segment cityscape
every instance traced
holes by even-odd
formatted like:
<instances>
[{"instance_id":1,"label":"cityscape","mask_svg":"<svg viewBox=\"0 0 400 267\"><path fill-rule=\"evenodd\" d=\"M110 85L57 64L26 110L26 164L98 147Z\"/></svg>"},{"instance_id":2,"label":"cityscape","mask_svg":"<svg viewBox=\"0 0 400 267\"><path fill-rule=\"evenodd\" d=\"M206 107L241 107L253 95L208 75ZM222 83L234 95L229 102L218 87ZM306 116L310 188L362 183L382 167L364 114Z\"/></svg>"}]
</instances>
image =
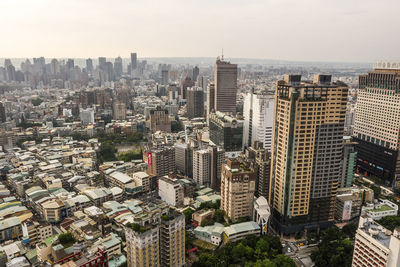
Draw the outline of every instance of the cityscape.
<instances>
[{"instance_id":1,"label":"cityscape","mask_svg":"<svg viewBox=\"0 0 400 267\"><path fill-rule=\"evenodd\" d=\"M396 53L386 60L392 46L377 48L363 58L355 50L340 48L321 61L324 49L315 49L313 58L293 57L293 50L284 57L276 49L277 57L252 56L256 46L237 47L227 42L225 51L217 41L214 45L215 54L209 55L209 45L192 42L186 29L194 21L182 27L182 35L156 41L142 39L137 48L128 36L120 43L129 43L130 50L122 49L112 56L121 44L97 42L95 35L88 53L86 41L75 45L83 47L80 54L71 48L60 46L56 54L42 53L47 29L35 28L34 32L44 34L26 45L26 54L21 54L21 43L15 44L15 54L8 40L0 51L0 267L54 266L59 267L205 267L209 266L280 267L400 267L400 59ZM251 1L254 6L235 1L214 25L226 26L227 36L232 30L224 19L241 4L244 12L263 6L262 1ZM167 1L154 10L154 20L169 13ZM177 52L192 46L197 52L183 56ZM202 34L201 28L210 26L199 22L191 33ZM167 52L150 54L156 45L162 46ZM112 14L110 24L119 25L118 15ZM299 45L297 52L309 56L305 48ZM167 17L174 22L188 14ZM57 34L72 34L61 26ZM105 44L104 54L93 56ZM217 11L228 4L215 3ZM152 23L139 25L151 31ZM45 48L51 52L58 40ZM347 60L341 60L349 53L357 54ZM100 23L104 32L110 34L108 27ZM64 15L54 22L63 25ZM198 11L198 16L205 14L203 5ZM209 31L211 44L216 32ZM368 0L363 10L372 9ZM175 0L170 5L180 11ZM137 3L138 10L149 7ZM3 7L7 9L14 4L7 2ZM15 10L26 8L15 4ZM76 11L77 22L82 11ZM392 20L392 13L388 11L388 20ZM105 4L99 0L99 10ZM371 60L372 54L381 60ZM242 18L245 25L252 23ZM45 4L40 0L37 8Z\"/></svg>"}]
</instances>

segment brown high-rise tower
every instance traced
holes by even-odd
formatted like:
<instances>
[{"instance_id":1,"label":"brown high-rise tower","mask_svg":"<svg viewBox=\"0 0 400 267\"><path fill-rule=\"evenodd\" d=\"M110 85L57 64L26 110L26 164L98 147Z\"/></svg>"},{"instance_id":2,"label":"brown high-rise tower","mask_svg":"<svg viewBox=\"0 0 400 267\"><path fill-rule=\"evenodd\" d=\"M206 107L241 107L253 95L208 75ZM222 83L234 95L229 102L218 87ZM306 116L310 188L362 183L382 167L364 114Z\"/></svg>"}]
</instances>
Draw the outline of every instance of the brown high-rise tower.
<instances>
[{"instance_id":1,"label":"brown high-rise tower","mask_svg":"<svg viewBox=\"0 0 400 267\"><path fill-rule=\"evenodd\" d=\"M236 111L236 104L237 82L237 65L223 60L223 59L218 58L215 63L214 75L215 85L215 104L214 111L228 112L235 113Z\"/></svg>"}]
</instances>

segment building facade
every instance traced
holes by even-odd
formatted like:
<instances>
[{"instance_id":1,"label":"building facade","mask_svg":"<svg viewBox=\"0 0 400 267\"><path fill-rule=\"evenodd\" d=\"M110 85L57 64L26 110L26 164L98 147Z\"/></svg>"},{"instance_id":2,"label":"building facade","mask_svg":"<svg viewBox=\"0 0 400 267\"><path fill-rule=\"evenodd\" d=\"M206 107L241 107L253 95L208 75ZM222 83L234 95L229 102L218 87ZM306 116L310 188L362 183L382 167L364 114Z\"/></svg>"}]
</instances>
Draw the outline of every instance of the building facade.
<instances>
[{"instance_id":1,"label":"building facade","mask_svg":"<svg viewBox=\"0 0 400 267\"><path fill-rule=\"evenodd\" d=\"M245 96L243 113L244 117L243 140L243 147L249 147L256 141L262 142L265 149L271 152L272 140L272 133L273 123L274 109L275 97L273 92L266 92L262 94L254 94L252 91Z\"/></svg>"},{"instance_id":2,"label":"building facade","mask_svg":"<svg viewBox=\"0 0 400 267\"><path fill-rule=\"evenodd\" d=\"M301 75L285 75L285 80L277 81L275 97L275 110L273 140L271 160L271 170L269 196L268 200L272 208L272 224L281 233L288 234L301 231L306 227L312 227L317 228L330 226L333 222L335 196L340 178L344 127L348 87L343 82L331 82L331 75L315 75L313 82L301 82Z\"/></svg>"},{"instance_id":3,"label":"building facade","mask_svg":"<svg viewBox=\"0 0 400 267\"><path fill-rule=\"evenodd\" d=\"M218 58L215 63L214 72L215 93L215 97L214 110L223 112L236 113L236 105L237 83L237 65L226 61L225 62L222 56L222 59Z\"/></svg>"},{"instance_id":4,"label":"building facade","mask_svg":"<svg viewBox=\"0 0 400 267\"><path fill-rule=\"evenodd\" d=\"M376 176L384 180L387 185L395 185L398 181L400 174L400 157L399 153L400 127L400 63L379 63L375 65L375 70L359 77L359 88L357 94L353 135L354 139L358 143L356 147L357 155L357 167L363 174Z\"/></svg>"},{"instance_id":5,"label":"building facade","mask_svg":"<svg viewBox=\"0 0 400 267\"><path fill-rule=\"evenodd\" d=\"M187 95L187 114L188 118L192 118L203 117L204 115L204 93L202 88L200 87L192 87L188 88L186 93Z\"/></svg>"},{"instance_id":6,"label":"building facade","mask_svg":"<svg viewBox=\"0 0 400 267\"><path fill-rule=\"evenodd\" d=\"M209 115L209 127L210 139L214 144L223 148L226 152L235 151L242 151L243 127L243 121L237 119L231 115L216 111L218 112Z\"/></svg>"},{"instance_id":7,"label":"building facade","mask_svg":"<svg viewBox=\"0 0 400 267\"><path fill-rule=\"evenodd\" d=\"M255 174L253 170L244 166L239 161L232 159L228 159L226 164L223 164L222 168L221 185L221 207L226 213L228 217L235 221L243 217L252 217L253 213L253 201L255 189Z\"/></svg>"}]
</instances>

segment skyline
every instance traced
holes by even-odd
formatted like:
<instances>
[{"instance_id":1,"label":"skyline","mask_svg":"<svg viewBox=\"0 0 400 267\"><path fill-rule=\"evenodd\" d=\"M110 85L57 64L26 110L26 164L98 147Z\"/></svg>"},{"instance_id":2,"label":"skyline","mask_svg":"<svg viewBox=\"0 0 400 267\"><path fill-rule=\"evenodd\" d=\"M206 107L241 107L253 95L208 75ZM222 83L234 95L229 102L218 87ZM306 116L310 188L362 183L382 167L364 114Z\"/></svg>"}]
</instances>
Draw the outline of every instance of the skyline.
<instances>
[{"instance_id":1,"label":"skyline","mask_svg":"<svg viewBox=\"0 0 400 267\"><path fill-rule=\"evenodd\" d=\"M392 0L378 2L370 0L364 1L357 0L350 4L343 0L325 3L315 0L296 1L290 0L282 1L272 0L268 1L254 0L249 1L237 0L227 2L223 0L215 1L152 1L148 2L119 0L110 4L106 1L56 1L42 0L33 2L25 0L17 1L5 0L0 3L0 14L8 27L0 28L0 34L8 41L1 44L0 58L29 58L41 56L48 58L96 58L101 55L110 58L127 55L131 52L137 52L140 58L174 57L212 57L221 53L221 48L231 58L247 58L314 62L359 62L365 63L386 60L400 60L396 53L400 40L387 25L400 25L395 14L400 7L400 2ZM380 40L385 40L384 47Z\"/></svg>"}]
</instances>

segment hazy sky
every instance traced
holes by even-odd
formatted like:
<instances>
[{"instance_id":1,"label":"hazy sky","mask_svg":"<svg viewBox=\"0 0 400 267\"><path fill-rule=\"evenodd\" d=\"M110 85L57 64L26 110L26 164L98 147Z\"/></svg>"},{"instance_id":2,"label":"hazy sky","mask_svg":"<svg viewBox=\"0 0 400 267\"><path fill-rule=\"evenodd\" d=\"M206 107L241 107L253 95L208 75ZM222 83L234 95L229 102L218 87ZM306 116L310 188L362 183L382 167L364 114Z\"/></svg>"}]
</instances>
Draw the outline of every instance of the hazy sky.
<instances>
[{"instance_id":1,"label":"hazy sky","mask_svg":"<svg viewBox=\"0 0 400 267\"><path fill-rule=\"evenodd\" d=\"M317 61L337 61L370 62L378 60L400 60L400 0L158 0L0 0L0 57L93 57L104 56L113 58L117 56L128 57L130 52L137 52L139 57L216 57L224 48L224 54L230 58L254 58Z\"/></svg>"}]
</instances>

